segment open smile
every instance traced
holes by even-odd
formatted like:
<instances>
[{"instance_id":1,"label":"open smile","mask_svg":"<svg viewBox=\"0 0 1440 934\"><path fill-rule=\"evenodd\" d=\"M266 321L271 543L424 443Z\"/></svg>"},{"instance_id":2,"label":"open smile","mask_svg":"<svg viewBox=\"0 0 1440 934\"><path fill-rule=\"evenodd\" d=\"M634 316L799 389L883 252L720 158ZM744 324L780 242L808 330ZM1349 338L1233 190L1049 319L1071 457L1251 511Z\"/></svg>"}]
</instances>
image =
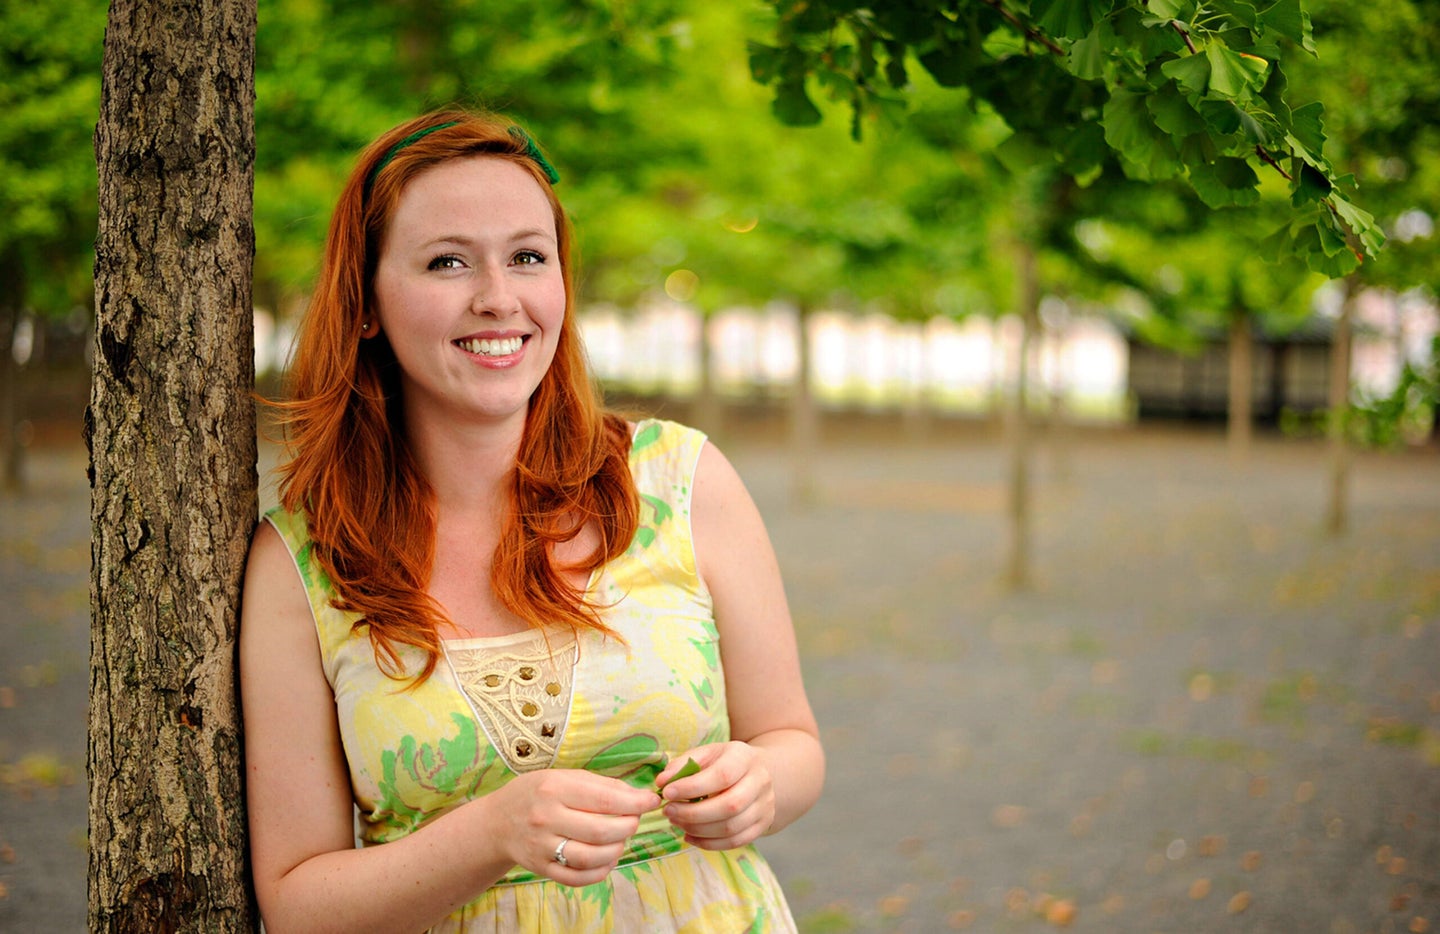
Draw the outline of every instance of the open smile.
<instances>
[{"instance_id":1,"label":"open smile","mask_svg":"<svg viewBox=\"0 0 1440 934\"><path fill-rule=\"evenodd\" d=\"M504 338L490 339L472 338L459 340L454 342L457 347L471 354L488 357L497 357L508 356L519 352L526 338L521 336L513 336Z\"/></svg>"}]
</instances>

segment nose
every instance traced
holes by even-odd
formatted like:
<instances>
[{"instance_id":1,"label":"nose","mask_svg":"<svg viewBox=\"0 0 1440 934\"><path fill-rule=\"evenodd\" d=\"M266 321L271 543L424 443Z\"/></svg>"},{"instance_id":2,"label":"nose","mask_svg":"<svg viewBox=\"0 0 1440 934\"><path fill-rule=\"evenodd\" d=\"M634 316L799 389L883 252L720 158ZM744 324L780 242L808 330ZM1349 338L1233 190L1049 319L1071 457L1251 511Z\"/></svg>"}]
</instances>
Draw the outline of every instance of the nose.
<instances>
[{"instance_id":1,"label":"nose","mask_svg":"<svg viewBox=\"0 0 1440 934\"><path fill-rule=\"evenodd\" d=\"M499 317L511 314L519 310L518 298L503 269L488 269L485 274L476 276L470 308L472 314Z\"/></svg>"}]
</instances>

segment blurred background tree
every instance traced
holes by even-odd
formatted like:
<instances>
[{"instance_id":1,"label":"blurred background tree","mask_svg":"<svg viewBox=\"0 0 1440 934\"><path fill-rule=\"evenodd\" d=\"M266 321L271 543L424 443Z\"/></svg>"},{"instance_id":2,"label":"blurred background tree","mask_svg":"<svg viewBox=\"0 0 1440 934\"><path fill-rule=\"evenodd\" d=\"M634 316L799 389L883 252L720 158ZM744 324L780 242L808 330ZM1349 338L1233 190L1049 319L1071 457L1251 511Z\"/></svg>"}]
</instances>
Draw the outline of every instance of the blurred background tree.
<instances>
[{"instance_id":1,"label":"blurred background tree","mask_svg":"<svg viewBox=\"0 0 1440 934\"><path fill-rule=\"evenodd\" d=\"M1333 348L1328 426L1330 461L1325 527L1336 535L1348 526L1349 445L1356 439L1371 444L1389 444L1404 433L1401 427L1428 419L1434 432L1438 400L1433 375L1440 356L1432 346L1428 361L1402 363L1402 375L1388 398L1356 398L1349 376L1356 301L1366 288L1393 293L1420 292L1433 300L1438 291L1433 228L1440 202L1440 84L1440 5L1430 0L1388 0L1362 5L1322 0L1310 5L1322 58L1299 62L1291 74L1296 87L1320 99L1338 102L1327 114L1328 143L1335 163L1357 178L1368 204L1390 234L1388 245L1376 261L1359 266L1343 280ZM1403 340L1403 321L1396 320L1397 337Z\"/></svg>"},{"instance_id":2,"label":"blurred background tree","mask_svg":"<svg viewBox=\"0 0 1440 934\"><path fill-rule=\"evenodd\" d=\"M99 0L82 0L52 10L45 5L14 2L0 3L0 484L11 490L22 486L24 448L30 428L24 409L26 364L43 356L46 325L90 304L92 247L96 221L96 186L91 138L99 106L99 73L105 8Z\"/></svg>"},{"instance_id":3,"label":"blurred background tree","mask_svg":"<svg viewBox=\"0 0 1440 934\"><path fill-rule=\"evenodd\" d=\"M1231 441L1241 461L1250 432L1245 334L1284 332L1304 316L1317 280L1295 271L1303 263L1324 276L1350 276L1349 292L1423 286L1436 204L1434 2L1229 4L1211 11L1180 0L1053 0L860 6L847 2L700 5L679 0L558 0L514 10L483 0L367 5L344 0L260 0L257 50L256 301L279 325L264 352L278 358L310 286L333 199L358 148L381 129L421 109L456 103L496 107L526 122L560 167L583 253L582 308L672 300L707 316L733 307L791 307L804 337L815 308L909 320L1018 313L1024 349L1008 370L1029 381L1043 297L1106 311L1143 339L1185 349L1216 328L1232 335ZM85 0L66 8L67 28L23 5L5 5L6 115L1 119L0 256L3 344L24 330L21 313L61 321L85 290L94 194L86 140L93 127L102 3ZM790 403L797 494L808 493L818 434L809 342L801 340ZM1380 439L1397 411L1416 421L1414 387L1398 401L1362 400L1351 434ZM693 418L714 433L723 431L705 326ZM1024 449L1024 415L1047 404L1011 378L1007 411L1015 452ZM0 356L0 421L16 422L15 347ZM1338 319L1334 408L1347 403L1349 313ZM24 430L4 427L6 476L16 479ZM1013 452L1012 507L1023 516L1026 457ZM1331 515L1342 516L1344 460L1337 452ZM1377 261L1382 228L1398 234ZM1291 258L1285 267L1261 265L1258 256ZM923 419L924 401L914 397L906 411Z\"/></svg>"}]
</instances>

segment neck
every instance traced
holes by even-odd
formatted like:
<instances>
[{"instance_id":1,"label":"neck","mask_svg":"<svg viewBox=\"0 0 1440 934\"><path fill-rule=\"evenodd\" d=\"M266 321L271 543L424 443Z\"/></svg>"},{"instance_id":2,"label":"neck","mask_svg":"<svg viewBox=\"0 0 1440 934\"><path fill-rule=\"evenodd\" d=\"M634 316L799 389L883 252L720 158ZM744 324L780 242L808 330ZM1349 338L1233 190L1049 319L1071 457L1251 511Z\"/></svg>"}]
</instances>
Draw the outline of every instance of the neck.
<instances>
[{"instance_id":1,"label":"neck","mask_svg":"<svg viewBox=\"0 0 1440 934\"><path fill-rule=\"evenodd\" d=\"M419 466L435 493L439 515L487 513L497 517L508 491L525 424L525 414L521 413L516 417L502 421L464 424L438 424L434 419L410 419L407 424L407 436Z\"/></svg>"}]
</instances>

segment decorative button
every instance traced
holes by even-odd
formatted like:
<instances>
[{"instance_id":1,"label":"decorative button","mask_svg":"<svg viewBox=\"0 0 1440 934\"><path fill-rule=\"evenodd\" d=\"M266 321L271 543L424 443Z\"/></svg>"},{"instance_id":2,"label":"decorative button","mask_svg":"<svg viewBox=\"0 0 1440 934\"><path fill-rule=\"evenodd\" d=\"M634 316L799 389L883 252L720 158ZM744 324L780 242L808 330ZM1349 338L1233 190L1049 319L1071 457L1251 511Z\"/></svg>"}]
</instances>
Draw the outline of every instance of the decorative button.
<instances>
[{"instance_id":1,"label":"decorative button","mask_svg":"<svg viewBox=\"0 0 1440 934\"><path fill-rule=\"evenodd\" d=\"M556 731L556 724L548 722L542 725L541 731L541 735L547 738L554 738Z\"/></svg>"},{"instance_id":2,"label":"decorative button","mask_svg":"<svg viewBox=\"0 0 1440 934\"><path fill-rule=\"evenodd\" d=\"M532 681L536 676L536 669L530 666L522 666L518 671L519 678L523 681Z\"/></svg>"},{"instance_id":3,"label":"decorative button","mask_svg":"<svg viewBox=\"0 0 1440 934\"><path fill-rule=\"evenodd\" d=\"M528 701L521 705L520 711L522 715L527 718L531 718L537 716L540 711L539 707L533 702Z\"/></svg>"},{"instance_id":4,"label":"decorative button","mask_svg":"<svg viewBox=\"0 0 1440 934\"><path fill-rule=\"evenodd\" d=\"M556 682L551 682L546 685L545 689L546 693L552 697L558 696L562 691L562 686Z\"/></svg>"},{"instance_id":5,"label":"decorative button","mask_svg":"<svg viewBox=\"0 0 1440 934\"><path fill-rule=\"evenodd\" d=\"M518 740L515 745L515 751L518 758L527 758L532 755L533 749L532 744L525 740Z\"/></svg>"},{"instance_id":6,"label":"decorative button","mask_svg":"<svg viewBox=\"0 0 1440 934\"><path fill-rule=\"evenodd\" d=\"M500 686L502 682L502 678L499 674L491 673L484 676L483 681L486 686L491 688L495 688Z\"/></svg>"}]
</instances>

